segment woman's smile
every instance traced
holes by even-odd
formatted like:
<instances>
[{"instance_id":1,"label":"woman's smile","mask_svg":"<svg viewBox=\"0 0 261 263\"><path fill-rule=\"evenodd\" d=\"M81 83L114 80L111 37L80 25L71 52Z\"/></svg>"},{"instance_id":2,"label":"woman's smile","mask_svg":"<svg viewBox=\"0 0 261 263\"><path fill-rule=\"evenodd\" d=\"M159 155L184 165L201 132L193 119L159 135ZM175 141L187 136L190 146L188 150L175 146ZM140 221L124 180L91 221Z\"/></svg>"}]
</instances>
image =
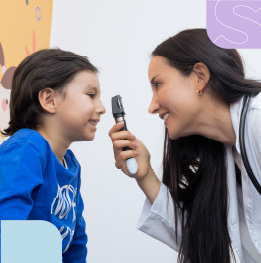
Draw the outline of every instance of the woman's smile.
<instances>
[{"instance_id":1,"label":"woman's smile","mask_svg":"<svg viewBox=\"0 0 261 263\"><path fill-rule=\"evenodd\" d=\"M164 122L164 125L167 126L167 120L169 116L169 113L166 113L163 118Z\"/></svg>"}]
</instances>

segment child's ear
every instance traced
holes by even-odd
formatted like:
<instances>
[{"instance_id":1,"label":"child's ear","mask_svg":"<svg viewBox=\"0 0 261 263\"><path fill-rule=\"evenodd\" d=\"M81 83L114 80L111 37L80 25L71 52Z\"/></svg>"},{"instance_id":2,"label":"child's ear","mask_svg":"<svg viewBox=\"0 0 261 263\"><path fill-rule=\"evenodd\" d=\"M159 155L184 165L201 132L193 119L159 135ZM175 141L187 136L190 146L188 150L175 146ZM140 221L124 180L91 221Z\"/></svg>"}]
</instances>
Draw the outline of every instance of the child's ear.
<instances>
[{"instance_id":1,"label":"child's ear","mask_svg":"<svg viewBox=\"0 0 261 263\"><path fill-rule=\"evenodd\" d=\"M49 113L56 113L57 107L56 98L56 94L54 90L50 88L46 88L42 90L41 90L38 95L38 98L41 105L44 110Z\"/></svg>"}]
</instances>

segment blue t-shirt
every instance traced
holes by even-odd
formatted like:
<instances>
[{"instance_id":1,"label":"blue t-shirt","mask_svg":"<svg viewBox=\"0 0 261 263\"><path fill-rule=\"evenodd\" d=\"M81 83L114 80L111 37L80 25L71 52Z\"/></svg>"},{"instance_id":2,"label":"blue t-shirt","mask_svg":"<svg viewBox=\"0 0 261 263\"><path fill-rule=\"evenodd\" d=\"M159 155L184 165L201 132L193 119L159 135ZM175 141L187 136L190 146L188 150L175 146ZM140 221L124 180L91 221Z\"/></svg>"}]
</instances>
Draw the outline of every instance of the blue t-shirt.
<instances>
[{"instance_id":1,"label":"blue t-shirt","mask_svg":"<svg viewBox=\"0 0 261 263\"><path fill-rule=\"evenodd\" d=\"M81 169L79 164L71 150L68 149L64 157L68 167L66 168L62 165L52 151L48 142L36 131L28 129L21 129L0 145L0 220L45 220L55 225L62 236L63 262L86 263L87 247L86 249L87 237L85 230L85 222L82 215L83 207L83 201L80 192L80 173Z\"/></svg>"}]
</instances>

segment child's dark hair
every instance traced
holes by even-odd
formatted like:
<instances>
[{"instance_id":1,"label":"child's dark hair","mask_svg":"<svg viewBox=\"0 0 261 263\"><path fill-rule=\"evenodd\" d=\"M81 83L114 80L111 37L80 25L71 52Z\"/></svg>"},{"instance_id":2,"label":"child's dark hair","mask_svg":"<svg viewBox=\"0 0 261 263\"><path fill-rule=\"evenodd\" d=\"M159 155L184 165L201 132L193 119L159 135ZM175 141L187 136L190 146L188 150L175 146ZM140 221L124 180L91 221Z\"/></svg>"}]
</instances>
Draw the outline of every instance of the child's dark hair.
<instances>
[{"instance_id":1,"label":"child's dark hair","mask_svg":"<svg viewBox=\"0 0 261 263\"><path fill-rule=\"evenodd\" d=\"M10 136L19 130L23 128L35 129L39 123L39 115L45 112L41 106L38 97L39 91L40 91L48 87L61 92L65 85L72 81L76 74L85 70L98 73L98 69L90 63L87 57L74 54L74 53L57 49L43 49L25 58L19 65L14 73L12 84L10 104L10 118L9 127L2 132L3 135Z\"/></svg>"}]
</instances>

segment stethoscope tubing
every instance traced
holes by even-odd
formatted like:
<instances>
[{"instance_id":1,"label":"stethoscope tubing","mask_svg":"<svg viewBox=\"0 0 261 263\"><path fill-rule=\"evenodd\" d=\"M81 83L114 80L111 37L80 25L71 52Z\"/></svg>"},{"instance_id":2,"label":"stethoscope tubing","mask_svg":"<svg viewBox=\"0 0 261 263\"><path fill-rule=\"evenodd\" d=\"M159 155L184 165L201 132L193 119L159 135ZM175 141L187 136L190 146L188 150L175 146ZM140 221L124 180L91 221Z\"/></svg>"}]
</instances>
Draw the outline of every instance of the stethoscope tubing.
<instances>
[{"instance_id":1,"label":"stethoscope tubing","mask_svg":"<svg viewBox=\"0 0 261 263\"><path fill-rule=\"evenodd\" d=\"M239 134L239 141L240 145L241 155L245 168L250 179L256 189L259 193L261 196L261 186L257 180L255 176L249 163L245 147L245 140L244 142L245 134L245 124L246 116L249 104L251 97L250 95L245 95L243 99L243 106L240 119Z\"/></svg>"}]
</instances>

